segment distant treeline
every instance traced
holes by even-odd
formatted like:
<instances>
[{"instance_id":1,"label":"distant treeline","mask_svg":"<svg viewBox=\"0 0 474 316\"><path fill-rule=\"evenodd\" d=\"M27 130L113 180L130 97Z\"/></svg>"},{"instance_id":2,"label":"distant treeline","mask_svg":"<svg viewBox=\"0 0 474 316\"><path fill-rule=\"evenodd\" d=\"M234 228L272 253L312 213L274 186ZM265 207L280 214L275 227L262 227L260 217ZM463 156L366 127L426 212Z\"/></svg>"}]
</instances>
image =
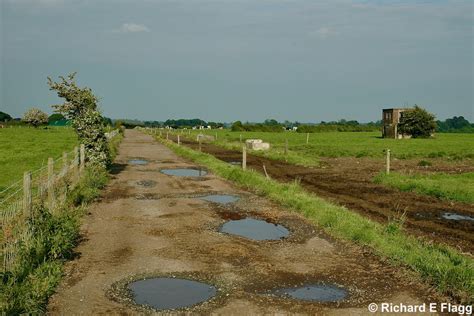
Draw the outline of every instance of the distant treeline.
<instances>
[{"instance_id":1,"label":"distant treeline","mask_svg":"<svg viewBox=\"0 0 474 316\"><path fill-rule=\"evenodd\" d=\"M462 116L456 117L456 116L450 119L446 119L445 121L437 121L437 131L439 132L456 133L474 133L474 123L471 123L466 119Z\"/></svg>"},{"instance_id":2,"label":"distant treeline","mask_svg":"<svg viewBox=\"0 0 474 316\"><path fill-rule=\"evenodd\" d=\"M323 121L318 124L304 124L297 122L292 122L286 121L281 123L273 119L269 119L261 123L243 123L239 121L234 122L231 127L232 131L247 131L270 132L282 132L286 130L295 130L301 133L323 132L340 131L352 132L371 131L377 131L381 129L381 122L360 123L354 120L348 121L343 119L338 121L325 122Z\"/></svg>"}]
</instances>

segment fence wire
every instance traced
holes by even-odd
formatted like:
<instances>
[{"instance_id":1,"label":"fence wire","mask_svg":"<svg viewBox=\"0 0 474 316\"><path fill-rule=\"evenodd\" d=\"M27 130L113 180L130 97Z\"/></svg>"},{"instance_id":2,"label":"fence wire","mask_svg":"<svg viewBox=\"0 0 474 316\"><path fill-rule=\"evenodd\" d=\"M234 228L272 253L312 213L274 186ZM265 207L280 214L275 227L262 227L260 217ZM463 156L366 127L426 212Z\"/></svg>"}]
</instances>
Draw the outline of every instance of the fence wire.
<instances>
[{"instance_id":1,"label":"fence wire","mask_svg":"<svg viewBox=\"0 0 474 316\"><path fill-rule=\"evenodd\" d=\"M18 252L22 246L26 246L33 241L33 237L32 225L29 225L29 219L35 220L34 206L39 205L46 205L50 212L55 212L55 209L65 201L67 193L74 188L80 176L80 158L78 150L73 150L54 160L50 159L50 162L31 172L27 173L26 179L21 179L13 183L0 192L0 261L3 267L3 271L12 271L18 263Z\"/></svg>"}]
</instances>

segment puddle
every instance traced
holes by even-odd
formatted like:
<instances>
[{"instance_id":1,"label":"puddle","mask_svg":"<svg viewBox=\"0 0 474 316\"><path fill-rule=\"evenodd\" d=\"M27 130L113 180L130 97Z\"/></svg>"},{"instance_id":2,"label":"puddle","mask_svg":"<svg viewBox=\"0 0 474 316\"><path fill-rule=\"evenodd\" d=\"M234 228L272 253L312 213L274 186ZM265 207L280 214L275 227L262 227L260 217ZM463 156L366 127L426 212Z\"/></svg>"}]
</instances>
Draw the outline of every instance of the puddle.
<instances>
[{"instance_id":1,"label":"puddle","mask_svg":"<svg viewBox=\"0 0 474 316\"><path fill-rule=\"evenodd\" d=\"M149 162L147 160L143 159L132 159L128 161L129 164L136 165L145 165Z\"/></svg>"},{"instance_id":2,"label":"puddle","mask_svg":"<svg viewBox=\"0 0 474 316\"><path fill-rule=\"evenodd\" d=\"M208 300L216 295L217 289L213 286L199 282L190 280L173 278L154 278L133 282L128 286L132 293L135 303L152 307L158 310L175 309L189 307Z\"/></svg>"},{"instance_id":3,"label":"puddle","mask_svg":"<svg viewBox=\"0 0 474 316\"><path fill-rule=\"evenodd\" d=\"M234 203L240 199L240 197L232 195L216 194L214 195L210 195L199 197L197 198L210 202L224 204Z\"/></svg>"},{"instance_id":4,"label":"puddle","mask_svg":"<svg viewBox=\"0 0 474 316\"><path fill-rule=\"evenodd\" d=\"M332 285L314 284L316 285L308 285L301 287L280 289L273 292L274 294L282 296L286 296L295 299L307 301L320 302L334 302L342 300L346 298L348 294L346 290L342 288Z\"/></svg>"},{"instance_id":5,"label":"puddle","mask_svg":"<svg viewBox=\"0 0 474 316\"><path fill-rule=\"evenodd\" d=\"M241 161L229 161L228 163L232 165L241 166L242 165Z\"/></svg>"},{"instance_id":6,"label":"puddle","mask_svg":"<svg viewBox=\"0 0 474 316\"><path fill-rule=\"evenodd\" d=\"M444 219L460 221L474 221L474 217L470 216L453 213L445 212L442 216Z\"/></svg>"},{"instance_id":7,"label":"puddle","mask_svg":"<svg viewBox=\"0 0 474 316\"><path fill-rule=\"evenodd\" d=\"M142 181L138 181L137 184L141 186L148 187L154 187L156 185L156 181L150 180L140 180Z\"/></svg>"},{"instance_id":8,"label":"puddle","mask_svg":"<svg viewBox=\"0 0 474 316\"><path fill-rule=\"evenodd\" d=\"M186 177L199 177L207 175L207 171L200 169L186 169L182 168L180 169L162 169L160 172L167 175L177 176Z\"/></svg>"},{"instance_id":9,"label":"puddle","mask_svg":"<svg viewBox=\"0 0 474 316\"><path fill-rule=\"evenodd\" d=\"M280 225L267 222L263 220L259 220L250 218L244 218L246 219L232 220L227 222L222 226L220 230L221 232L240 236L259 241L264 240L279 240L284 238L289 235L289 231L285 227Z\"/></svg>"}]
</instances>

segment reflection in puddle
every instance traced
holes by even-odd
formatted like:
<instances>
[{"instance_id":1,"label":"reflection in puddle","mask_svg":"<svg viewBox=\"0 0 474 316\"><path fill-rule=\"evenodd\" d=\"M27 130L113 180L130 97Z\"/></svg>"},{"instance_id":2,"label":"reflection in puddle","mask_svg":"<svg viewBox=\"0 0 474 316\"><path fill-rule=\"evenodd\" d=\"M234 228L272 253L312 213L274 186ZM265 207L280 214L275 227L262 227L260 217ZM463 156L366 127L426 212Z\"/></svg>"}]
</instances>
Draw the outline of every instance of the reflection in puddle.
<instances>
[{"instance_id":1,"label":"reflection in puddle","mask_svg":"<svg viewBox=\"0 0 474 316\"><path fill-rule=\"evenodd\" d=\"M474 217L470 216L453 213L445 212L442 216L444 219L462 221L474 221Z\"/></svg>"},{"instance_id":2,"label":"reflection in puddle","mask_svg":"<svg viewBox=\"0 0 474 316\"><path fill-rule=\"evenodd\" d=\"M155 278L151 279L141 280L129 284L129 288L133 295L134 300L136 304L150 306L158 310L173 309L188 307L205 301L215 296L217 291L215 287L207 284L191 280L171 278Z\"/></svg>"},{"instance_id":3,"label":"reflection in puddle","mask_svg":"<svg viewBox=\"0 0 474 316\"><path fill-rule=\"evenodd\" d=\"M288 296L295 299L308 301L323 302L334 302L342 300L347 297L348 292L344 289L333 285L327 285L318 284L314 285L308 285L301 287L280 289L273 292L274 294L282 296Z\"/></svg>"},{"instance_id":4,"label":"reflection in puddle","mask_svg":"<svg viewBox=\"0 0 474 316\"><path fill-rule=\"evenodd\" d=\"M230 195L218 194L214 194L216 195L210 195L199 197L199 199L215 203L226 204L233 203L239 200L240 199L238 196Z\"/></svg>"},{"instance_id":5,"label":"reflection in puddle","mask_svg":"<svg viewBox=\"0 0 474 316\"><path fill-rule=\"evenodd\" d=\"M220 230L221 232L240 236L259 241L264 240L279 240L284 238L288 236L289 232L284 226L277 224L270 223L263 220L259 220L251 218L244 218L246 219L232 220L227 222L222 226Z\"/></svg>"},{"instance_id":6,"label":"reflection in puddle","mask_svg":"<svg viewBox=\"0 0 474 316\"><path fill-rule=\"evenodd\" d=\"M186 177L199 177L207 175L207 171L200 169L191 169L179 168L177 169L162 169L160 172L167 175L177 176Z\"/></svg>"},{"instance_id":7,"label":"reflection in puddle","mask_svg":"<svg viewBox=\"0 0 474 316\"><path fill-rule=\"evenodd\" d=\"M128 161L130 163L128 164L137 165L144 165L148 163L148 161L144 159L132 159Z\"/></svg>"}]
</instances>

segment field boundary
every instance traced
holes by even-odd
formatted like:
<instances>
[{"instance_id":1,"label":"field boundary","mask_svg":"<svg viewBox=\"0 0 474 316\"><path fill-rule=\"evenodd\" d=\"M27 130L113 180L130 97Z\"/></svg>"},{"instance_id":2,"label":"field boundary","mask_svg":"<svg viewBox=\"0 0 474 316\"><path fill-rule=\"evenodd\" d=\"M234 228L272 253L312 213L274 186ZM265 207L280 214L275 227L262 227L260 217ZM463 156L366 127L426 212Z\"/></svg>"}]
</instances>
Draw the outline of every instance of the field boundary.
<instances>
[{"instance_id":1,"label":"field boundary","mask_svg":"<svg viewBox=\"0 0 474 316\"><path fill-rule=\"evenodd\" d=\"M343 207L334 205L304 190L298 183L286 184L269 179L251 170L246 170L227 164L208 154L202 153L157 137L158 141L163 143L179 155L205 166L218 175L246 188L265 196L287 208L301 213L332 236L368 247L377 254L388 259L392 264L407 267L418 274L422 279L435 286L440 293L447 295L460 302L471 303L474 296L474 261L470 258L447 246L430 243L405 234L401 223L392 222L384 225L372 221Z\"/></svg>"},{"instance_id":2,"label":"field boundary","mask_svg":"<svg viewBox=\"0 0 474 316\"><path fill-rule=\"evenodd\" d=\"M51 212L56 212L60 209L60 205L64 204L67 194L76 186L84 172L86 165L86 158L85 147L82 143L80 146L76 146L73 151L64 153L58 159L48 158L48 164L33 171L26 171L22 180L16 181L1 192L0 197L4 196L0 201L0 218L2 237L0 240L1 258L3 271L12 271L17 263L16 254L21 243L25 243L32 238L33 232L29 230L27 224L30 219L34 221L35 215L34 206L46 204Z\"/></svg>"}]
</instances>

